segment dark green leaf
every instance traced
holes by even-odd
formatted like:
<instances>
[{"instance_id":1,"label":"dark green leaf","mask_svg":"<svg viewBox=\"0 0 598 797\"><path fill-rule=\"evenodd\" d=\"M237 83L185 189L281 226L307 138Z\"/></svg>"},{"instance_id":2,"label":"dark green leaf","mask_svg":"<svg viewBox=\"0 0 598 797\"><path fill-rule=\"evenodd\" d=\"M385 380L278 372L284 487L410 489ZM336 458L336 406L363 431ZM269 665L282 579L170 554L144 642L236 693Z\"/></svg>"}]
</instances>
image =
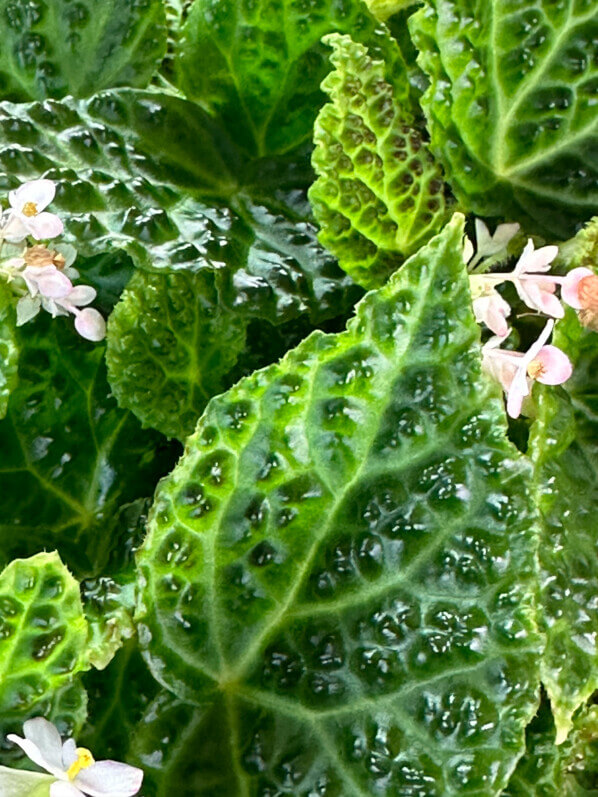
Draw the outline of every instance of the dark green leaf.
<instances>
[{"instance_id":1,"label":"dark green leaf","mask_svg":"<svg viewBox=\"0 0 598 797\"><path fill-rule=\"evenodd\" d=\"M197 774L197 795L221 795L224 782L229 794L394 795L403 793L496 795L503 788L524 746L524 728L536 708L540 643L534 622L536 528L529 488L530 468L506 439L502 402L488 395L480 373L478 339L462 256L463 219L457 218L402 268L382 290L366 295L345 333L315 333L277 364L256 373L210 403L176 470L159 486L139 564L142 580L139 613L139 637L156 678L180 698L200 705L212 739L230 740L219 759L210 758Z\"/></svg>"},{"instance_id":2,"label":"dark green leaf","mask_svg":"<svg viewBox=\"0 0 598 797\"><path fill-rule=\"evenodd\" d=\"M104 88L123 85L146 87L166 50L165 16L162 0L17 0L0 0L0 98L17 102L71 95L79 97L88 96Z\"/></svg>"},{"instance_id":3,"label":"dark green leaf","mask_svg":"<svg viewBox=\"0 0 598 797\"><path fill-rule=\"evenodd\" d=\"M11 291L4 284L0 283L0 420L5 416L11 391L16 386L18 379L18 351L15 327L16 320Z\"/></svg>"},{"instance_id":4,"label":"dark green leaf","mask_svg":"<svg viewBox=\"0 0 598 797\"><path fill-rule=\"evenodd\" d=\"M411 30L420 53L420 63L432 82L422 101L429 121L433 151L441 158L451 187L463 206L479 216L503 216L522 222L545 235L569 238L579 223L588 219L598 204L598 116L595 111L598 94L598 6L594 0L573 0L566 2L539 0L531 4L515 0L427 0L423 8L411 17Z\"/></svg>"}]
</instances>

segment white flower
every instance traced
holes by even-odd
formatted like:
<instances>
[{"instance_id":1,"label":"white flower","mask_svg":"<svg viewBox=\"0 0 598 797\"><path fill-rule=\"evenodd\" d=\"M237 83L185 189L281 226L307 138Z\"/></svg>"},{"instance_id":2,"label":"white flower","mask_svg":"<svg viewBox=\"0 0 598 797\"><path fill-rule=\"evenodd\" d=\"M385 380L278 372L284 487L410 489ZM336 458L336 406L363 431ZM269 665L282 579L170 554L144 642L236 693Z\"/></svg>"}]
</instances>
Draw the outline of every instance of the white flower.
<instances>
[{"instance_id":1,"label":"white flower","mask_svg":"<svg viewBox=\"0 0 598 797\"><path fill-rule=\"evenodd\" d=\"M470 241L466 240L464 257L468 258L464 261L469 264L470 271L484 258L493 256L499 254L506 249L509 243L519 230L519 223L510 223L498 225L493 235L490 235L488 228L484 222L479 219L475 219L476 244L477 252L472 260L473 248Z\"/></svg>"},{"instance_id":2,"label":"white flower","mask_svg":"<svg viewBox=\"0 0 598 797\"><path fill-rule=\"evenodd\" d=\"M59 217L44 210L51 203L55 195L55 185L51 180L41 179L25 183L15 190L9 193L10 210L4 214L4 225L0 232L0 236L10 242L16 242L24 240L29 235L38 240L54 238L63 232L63 224Z\"/></svg>"},{"instance_id":3,"label":"white flower","mask_svg":"<svg viewBox=\"0 0 598 797\"><path fill-rule=\"evenodd\" d=\"M63 743L56 726L41 717L24 722L25 739L13 734L6 738L20 746L29 758L51 775L49 793L50 797L132 797L137 794L142 785L143 775L142 770L122 763L107 760L95 762L90 752L84 748L77 748L74 739L68 739ZM14 784L21 773L15 770L0 768L0 794L4 796L10 787L13 795L27 795L26 791L19 792ZM31 773L23 772L23 776L31 776Z\"/></svg>"},{"instance_id":4,"label":"white flower","mask_svg":"<svg viewBox=\"0 0 598 797\"><path fill-rule=\"evenodd\" d=\"M530 238L511 275L505 277L513 282L520 298L530 308L555 318L562 318L564 314L563 306L555 295L557 281L550 277L545 277L544 273L550 269L550 265L558 253L558 246L546 246L535 250L533 242Z\"/></svg>"},{"instance_id":5,"label":"white flower","mask_svg":"<svg viewBox=\"0 0 598 797\"><path fill-rule=\"evenodd\" d=\"M104 319L96 309L87 307L97 296L95 289L86 285L79 285L72 288L67 295L44 303L45 308L55 317L59 315L66 315L71 312L75 317L75 328L82 337L93 342L101 341L106 336L106 324Z\"/></svg>"},{"instance_id":6,"label":"white flower","mask_svg":"<svg viewBox=\"0 0 598 797\"><path fill-rule=\"evenodd\" d=\"M506 319L511 313L511 307L502 297L495 288L493 284L485 279L485 275L471 275L470 280L474 314L477 323L483 323L496 335L502 339L508 334L508 327Z\"/></svg>"}]
</instances>

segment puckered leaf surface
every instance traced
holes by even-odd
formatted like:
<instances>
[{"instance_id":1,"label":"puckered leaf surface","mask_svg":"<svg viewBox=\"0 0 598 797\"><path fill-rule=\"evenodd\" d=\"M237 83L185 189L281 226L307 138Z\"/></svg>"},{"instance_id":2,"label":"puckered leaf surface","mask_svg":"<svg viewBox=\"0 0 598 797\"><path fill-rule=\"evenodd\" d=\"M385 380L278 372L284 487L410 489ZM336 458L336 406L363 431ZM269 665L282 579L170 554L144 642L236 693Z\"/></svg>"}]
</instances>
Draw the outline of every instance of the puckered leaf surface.
<instances>
[{"instance_id":1,"label":"puckered leaf surface","mask_svg":"<svg viewBox=\"0 0 598 797\"><path fill-rule=\"evenodd\" d=\"M6 732L21 732L23 721L30 717L44 715L56 723L64 733L72 733L79 729L85 718L86 696L77 674L89 667L87 656L87 624L84 618L78 584L62 563L57 553L42 553L30 558L12 561L0 574L0 733L4 747Z\"/></svg>"},{"instance_id":2,"label":"puckered leaf surface","mask_svg":"<svg viewBox=\"0 0 598 797\"><path fill-rule=\"evenodd\" d=\"M4 417L7 409L9 396L18 379L18 349L15 332L16 316L12 304L12 292L0 281L0 419Z\"/></svg>"},{"instance_id":3,"label":"puckered leaf surface","mask_svg":"<svg viewBox=\"0 0 598 797\"><path fill-rule=\"evenodd\" d=\"M0 0L0 99L20 102L68 95L86 97L104 88L123 85L146 87L166 51L166 32L163 0L12 0Z\"/></svg>"},{"instance_id":4,"label":"puckered leaf surface","mask_svg":"<svg viewBox=\"0 0 598 797\"><path fill-rule=\"evenodd\" d=\"M317 0L309 3L269 0L247 3L240 0L195 0L184 28L178 56L178 83L185 94L207 108L220 120L242 148L255 155L268 155L290 151L311 137L314 119L324 98L320 90L320 83L328 71L327 52L320 38L332 32L350 33L354 39L385 47L386 32L376 28L376 21L359 0ZM400 73L404 73L404 65L396 61L394 65Z\"/></svg>"},{"instance_id":5,"label":"puckered leaf surface","mask_svg":"<svg viewBox=\"0 0 598 797\"><path fill-rule=\"evenodd\" d=\"M432 82L422 100L429 120L433 150L441 157L451 187L463 205L480 216L504 216L521 221L543 233L568 238L579 223L588 219L598 204L598 116L595 111L598 92L598 7L595 0L572 0L565 2L538 0L528 3L517 0L429 0L411 19L411 29L420 52L420 64Z\"/></svg>"},{"instance_id":6,"label":"puckered leaf surface","mask_svg":"<svg viewBox=\"0 0 598 797\"><path fill-rule=\"evenodd\" d=\"M146 541L137 558L143 582L138 613L140 639L155 677L180 698L200 705L212 738L228 740L220 758L208 760L196 794L221 794L224 779L235 778L228 792L243 795L271 792L284 794L395 795L409 789L430 795L498 795L524 748L524 728L536 706L540 642L534 624L536 522L528 488L529 468L506 438L502 403L488 394L480 373L478 339L462 259L463 219L457 218L379 291L368 294L343 334L314 333L277 364L256 373L210 403L176 470L158 488Z\"/></svg>"},{"instance_id":7,"label":"puckered leaf surface","mask_svg":"<svg viewBox=\"0 0 598 797\"><path fill-rule=\"evenodd\" d=\"M72 330L72 320L64 318L52 319L45 315L19 329L19 385L12 393L6 418L0 422L0 555L4 561L55 546L59 547L63 559L78 577L97 573L109 559L115 532L124 522L120 515L127 503L150 494L157 479L171 468L174 455L161 436L152 432L143 432L132 414L118 408L106 380L103 346L86 343Z\"/></svg>"},{"instance_id":8,"label":"puckered leaf surface","mask_svg":"<svg viewBox=\"0 0 598 797\"><path fill-rule=\"evenodd\" d=\"M540 392L537 420L532 428L531 452L537 471L537 496L544 523L543 542L539 549L544 620L547 628L547 645L542 664L542 678L550 697L557 728L557 741L562 742L571 728L573 712L598 688L598 606L595 599L598 589L598 559L596 552L598 521L595 511L598 497L598 334L584 329L571 310L556 328L554 343L568 354L575 366L572 378L566 384L567 391L550 388Z\"/></svg>"},{"instance_id":9,"label":"puckered leaf surface","mask_svg":"<svg viewBox=\"0 0 598 797\"><path fill-rule=\"evenodd\" d=\"M340 265L359 283L368 288L381 284L388 275L438 231L446 217L442 173L413 122L409 97L409 84L405 82L403 95L399 95L385 79L385 62L371 59L366 48L349 37L332 34L323 39L334 49L331 58L334 68L321 85L332 100L321 109L315 124L312 162L319 177L308 192L315 215L321 226L320 241L339 258Z\"/></svg>"}]
</instances>

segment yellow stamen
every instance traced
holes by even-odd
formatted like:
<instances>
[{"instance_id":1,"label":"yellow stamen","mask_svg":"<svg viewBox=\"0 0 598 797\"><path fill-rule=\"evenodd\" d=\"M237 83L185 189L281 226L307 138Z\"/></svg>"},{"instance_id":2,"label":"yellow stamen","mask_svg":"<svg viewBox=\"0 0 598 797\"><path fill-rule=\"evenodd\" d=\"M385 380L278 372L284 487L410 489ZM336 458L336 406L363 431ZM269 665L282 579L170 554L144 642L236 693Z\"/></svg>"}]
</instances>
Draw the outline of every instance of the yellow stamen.
<instances>
[{"instance_id":1,"label":"yellow stamen","mask_svg":"<svg viewBox=\"0 0 598 797\"><path fill-rule=\"evenodd\" d=\"M529 376L533 379L537 379L542 376L545 372L545 366L541 361L537 360L532 360L529 364L527 368L527 372Z\"/></svg>"},{"instance_id":2,"label":"yellow stamen","mask_svg":"<svg viewBox=\"0 0 598 797\"><path fill-rule=\"evenodd\" d=\"M77 748L76 751L78 757L69 768L66 773L70 781L74 780L80 772L81 770L86 769L93 765L95 762L91 752L85 748Z\"/></svg>"},{"instance_id":3,"label":"yellow stamen","mask_svg":"<svg viewBox=\"0 0 598 797\"><path fill-rule=\"evenodd\" d=\"M38 211L36 203L32 202L27 202L23 207L22 211L23 215L29 217L33 217L37 215Z\"/></svg>"}]
</instances>

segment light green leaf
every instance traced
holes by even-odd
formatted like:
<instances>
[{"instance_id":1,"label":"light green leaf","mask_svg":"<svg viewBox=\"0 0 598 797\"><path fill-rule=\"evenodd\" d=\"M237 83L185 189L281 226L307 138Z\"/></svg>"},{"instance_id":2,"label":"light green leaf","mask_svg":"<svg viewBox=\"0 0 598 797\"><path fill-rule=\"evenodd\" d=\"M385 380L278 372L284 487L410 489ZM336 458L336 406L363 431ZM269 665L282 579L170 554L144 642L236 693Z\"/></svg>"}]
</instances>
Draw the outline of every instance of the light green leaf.
<instances>
[{"instance_id":1,"label":"light green leaf","mask_svg":"<svg viewBox=\"0 0 598 797\"><path fill-rule=\"evenodd\" d=\"M0 36L2 43L0 54L0 98L17 102L71 95L83 98L105 88L122 85L146 87L166 51L165 15L162 0L81 0L75 3L70 0L0 0Z\"/></svg>"},{"instance_id":2,"label":"light green leaf","mask_svg":"<svg viewBox=\"0 0 598 797\"><path fill-rule=\"evenodd\" d=\"M569 311L566 318L556 327L553 343L567 353L575 366L573 376L566 384L567 391L550 387L539 392L537 420L532 427L529 452L535 464L537 498L544 522L543 542L539 550L544 620L547 631L547 646L542 662L542 679L550 698L557 729L557 742L562 742L570 731L573 713L598 687L598 608L595 597L598 591L598 560L596 556L598 480L598 334L582 329L573 311Z\"/></svg>"},{"instance_id":3,"label":"light green leaf","mask_svg":"<svg viewBox=\"0 0 598 797\"><path fill-rule=\"evenodd\" d=\"M373 15L378 19L384 22L390 17L398 13L403 10L412 6L419 2L419 0L365 0L366 4Z\"/></svg>"},{"instance_id":4,"label":"light green leaf","mask_svg":"<svg viewBox=\"0 0 598 797\"><path fill-rule=\"evenodd\" d=\"M316 121L314 135L315 147L312 160L318 178L308 192L314 213L321 226L320 241L338 257L340 265L360 284L367 288L380 285L389 274L436 233L446 219L442 172L413 123L409 100L409 85L405 86L403 96L398 96L385 78L385 64L370 57L366 48L349 37L332 34L323 40L333 48L331 60L335 68L321 84L331 101L322 108Z\"/></svg>"},{"instance_id":5,"label":"light green leaf","mask_svg":"<svg viewBox=\"0 0 598 797\"><path fill-rule=\"evenodd\" d=\"M359 0L320 0L316 3L288 3L283 0L259 0L250 4L235 0L195 0L184 28L178 56L178 84L187 97L207 108L219 119L243 149L255 155L262 156L291 151L310 138L315 117L324 98L320 91L320 84L328 69L326 48L321 43L322 36L333 31L350 34L357 40L384 45L385 31L376 31L376 21Z\"/></svg>"},{"instance_id":6,"label":"light green leaf","mask_svg":"<svg viewBox=\"0 0 598 797\"><path fill-rule=\"evenodd\" d=\"M595 111L598 88L598 54L596 50L598 7L595 0L573 0L566 2L539 0L531 4L513 0L427 0L423 8L410 18L411 30L420 53L419 63L432 81L422 100L429 121L432 149L441 159L452 189L463 206L479 216L498 216L516 219L547 236L569 238L578 224L589 218L598 204L598 116Z\"/></svg>"},{"instance_id":7,"label":"light green leaf","mask_svg":"<svg viewBox=\"0 0 598 797\"><path fill-rule=\"evenodd\" d=\"M37 773L11 769L0 766L0 792L3 797L50 797L50 785L56 780L48 774Z\"/></svg>"},{"instance_id":8,"label":"light green leaf","mask_svg":"<svg viewBox=\"0 0 598 797\"><path fill-rule=\"evenodd\" d=\"M0 282L0 419L5 416L8 404L8 400L11 392L18 382L18 349L16 340L15 329L16 320L12 298L12 294L8 287Z\"/></svg>"},{"instance_id":9,"label":"light green leaf","mask_svg":"<svg viewBox=\"0 0 598 797\"><path fill-rule=\"evenodd\" d=\"M474 321L462 255L463 219L458 217L404 266L383 289L366 295L345 333L314 333L277 364L258 372L210 402L176 469L158 488L146 539L138 558L140 572L139 635L155 677L180 698L201 705L213 737L230 740L219 759L206 762L204 787L198 772L198 794L212 794L231 773L237 783L228 792L243 795L285 791L301 797L320 792L338 795L456 794L496 795L504 786L524 746L524 728L536 708L540 644L534 621L536 527L529 489L530 468L506 439L502 401L488 394L479 368L479 330Z\"/></svg>"},{"instance_id":10,"label":"light green leaf","mask_svg":"<svg viewBox=\"0 0 598 797\"><path fill-rule=\"evenodd\" d=\"M88 627L83 613L78 584L62 563L57 553L42 553L28 559L15 560L0 573L0 738L4 739L7 732L21 732L23 720L44 714L69 734L78 729L83 718L86 701L85 693L77 674L89 667L87 652ZM64 701L65 690L70 693L68 701Z\"/></svg>"}]
</instances>

